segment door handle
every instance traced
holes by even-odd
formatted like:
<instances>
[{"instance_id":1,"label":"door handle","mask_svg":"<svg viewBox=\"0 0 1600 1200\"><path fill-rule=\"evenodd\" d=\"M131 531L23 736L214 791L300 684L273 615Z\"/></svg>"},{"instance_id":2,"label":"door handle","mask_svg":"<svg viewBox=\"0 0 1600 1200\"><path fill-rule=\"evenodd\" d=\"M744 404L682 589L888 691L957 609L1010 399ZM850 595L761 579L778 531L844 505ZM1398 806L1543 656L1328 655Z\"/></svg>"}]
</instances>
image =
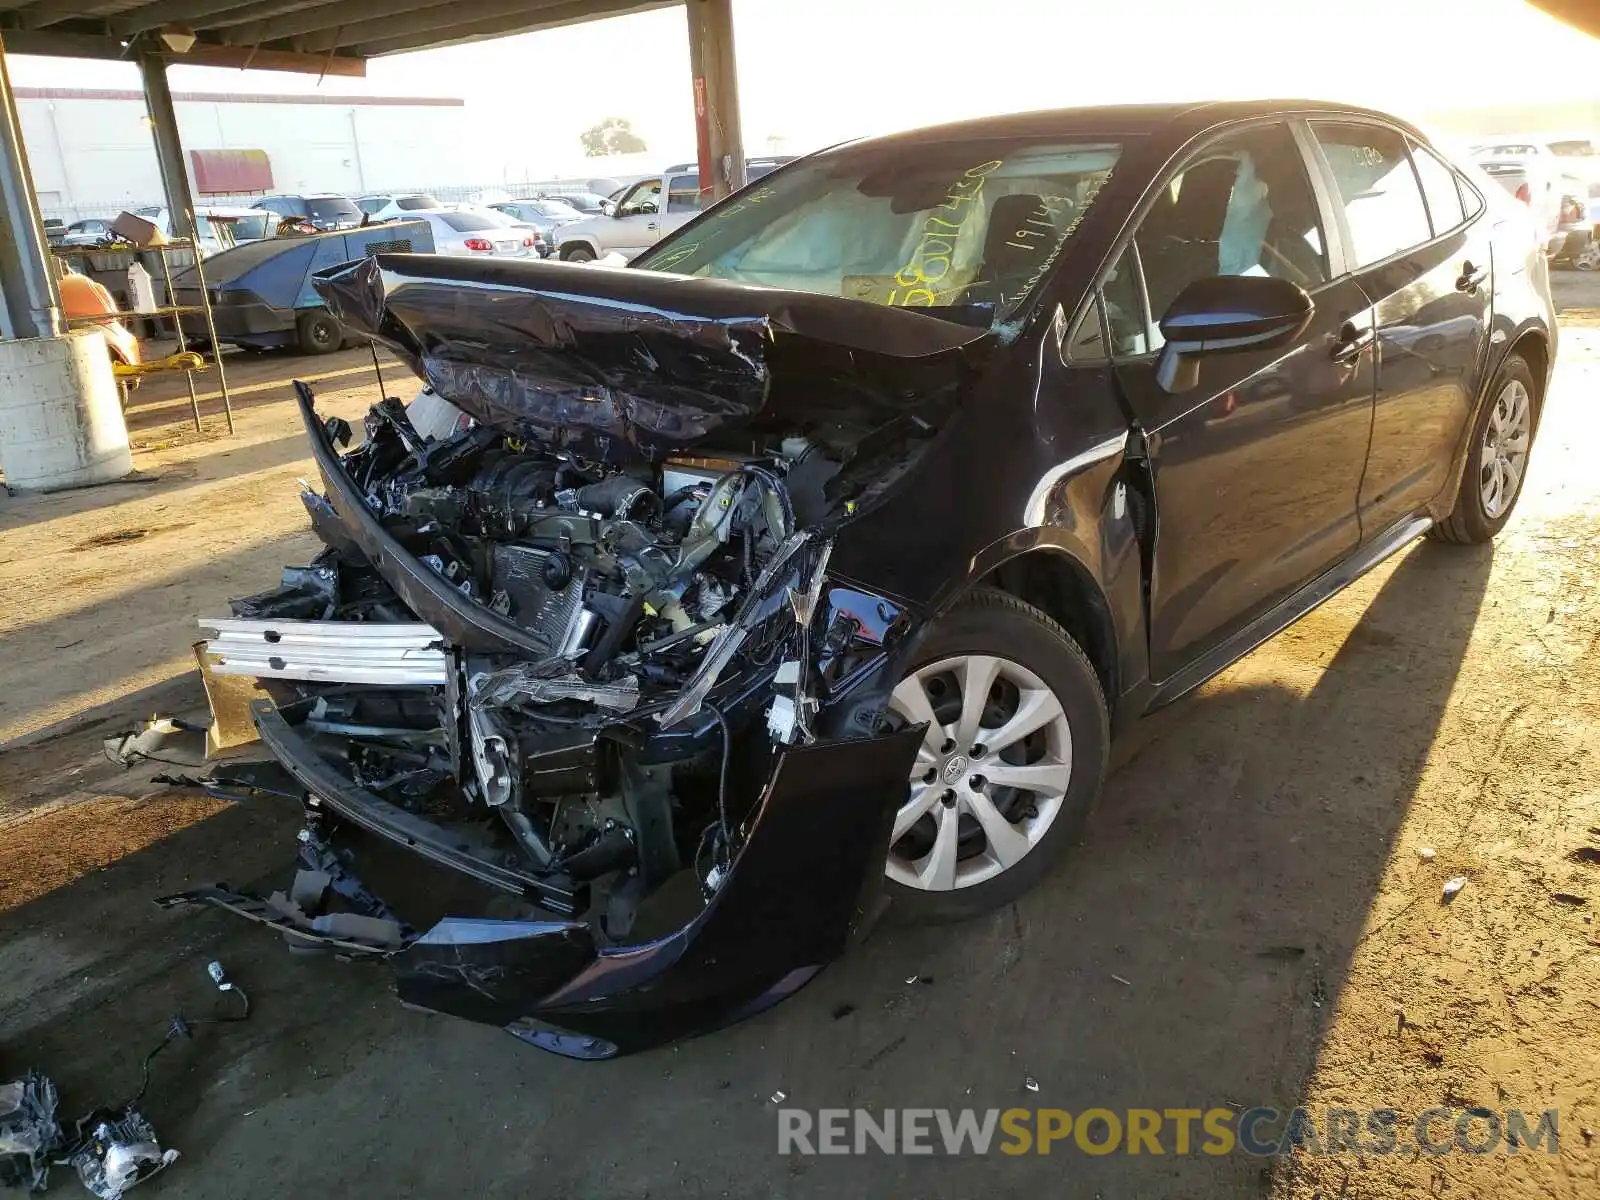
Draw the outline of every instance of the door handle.
<instances>
[{"instance_id":1,"label":"door handle","mask_svg":"<svg viewBox=\"0 0 1600 1200\"><path fill-rule=\"evenodd\" d=\"M1478 288L1484 283L1488 276L1488 270L1484 268L1476 268L1470 260L1463 263L1462 273L1456 281L1455 286L1456 290L1469 294L1475 294Z\"/></svg>"},{"instance_id":2,"label":"door handle","mask_svg":"<svg viewBox=\"0 0 1600 1200\"><path fill-rule=\"evenodd\" d=\"M1339 335L1340 339L1333 348L1331 356L1334 361L1341 363L1353 363L1373 344L1375 335L1370 326L1359 330L1352 324L1347 323L1341 330Z\"/></svg>"},{"instance_id":3,"label":"door handle","mask_svg":"<svg viewBox=\"0 0 1600 1200\"><path fill-rule=\"evenodd\" d=\"M658 224L655 222L649 222L647 225L647 230L654 231L658 229Z\"/></svg>"}]
</instances>

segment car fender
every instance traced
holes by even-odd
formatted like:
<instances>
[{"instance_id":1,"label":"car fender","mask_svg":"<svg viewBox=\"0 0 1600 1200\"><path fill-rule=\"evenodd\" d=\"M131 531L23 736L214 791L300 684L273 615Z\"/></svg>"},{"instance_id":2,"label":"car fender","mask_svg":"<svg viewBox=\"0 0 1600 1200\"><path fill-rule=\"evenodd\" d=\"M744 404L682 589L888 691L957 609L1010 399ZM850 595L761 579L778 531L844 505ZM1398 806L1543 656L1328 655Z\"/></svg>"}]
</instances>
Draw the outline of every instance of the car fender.
<instances>
[{"instance_id":1,"label":"car fender","mask_svg":"<svg viewBox=\"0 0 1600 1200\"><path fill-rule=\"evenodd\" d=\"M1133 440L1126 434L1105 440L1044 476L1036 486L1028 514L1029 524L989 543L971 557L966 571L939 591L929 607L933 616L947 612L970 591L1005 573L1006 566L1030 555L1055 555L1077 580L1072 593L1084 613L1050 611L1048 604L1039 606L1081 640L1102 641L1108 699L1114 703L1117 696L1148 676L1148 647L1144 596L1148 560L1137 509L1148 501L1129 453ZM1153 536L1153 510L1143 533ZM1095 657L1094 646L1083 647Z\"/></svg>"}]
</instances>

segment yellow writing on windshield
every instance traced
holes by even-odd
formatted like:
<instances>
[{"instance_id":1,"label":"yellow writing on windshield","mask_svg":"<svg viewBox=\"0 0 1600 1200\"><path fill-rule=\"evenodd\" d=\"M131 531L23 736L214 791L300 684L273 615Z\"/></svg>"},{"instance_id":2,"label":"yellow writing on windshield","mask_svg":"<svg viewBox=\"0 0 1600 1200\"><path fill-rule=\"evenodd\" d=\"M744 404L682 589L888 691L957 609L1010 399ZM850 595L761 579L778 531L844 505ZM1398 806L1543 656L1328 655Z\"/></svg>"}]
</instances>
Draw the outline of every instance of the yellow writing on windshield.
<instances>
[{"instance_id":1,"label":"yellow writing on windshield","mask_svg":"<svg viewBox=\"0 0 1600 1200\"><path fill-rule=\"evenodd\" d=\"M890 289L883 302L891 306L930 307L940 305L942 298L963 289L970 280L958 277L964 273L954 266L958 238L975 212L981 213L984 179L1003 164L999 159L968 168L948 189L943 200L924 220L910 258L894 276L896 287Z\"/></svg>"},{"instance_id":2,"label":"yellow writing on windshield","mask_svg":"<svg viewBox=\"0 0 1600 1200\"><path fill-rule=\"evenodd\" d=\"M1003 311L1019 307L1053 266L1085 217L1092 203L1111 175L1108 170L1095 179L1078 198L1056 195L1040 195L1038 205L1004 243L1016 249L1034 251L1048 244L1032 240L1042 235L1041 229L1048 228L1055 239L1048 252L1012 294L1000 293L1000 307ZM1056 221L1063 216L1069 218L1064 229L1056 233Z\"/></svg>"}]
</instances>

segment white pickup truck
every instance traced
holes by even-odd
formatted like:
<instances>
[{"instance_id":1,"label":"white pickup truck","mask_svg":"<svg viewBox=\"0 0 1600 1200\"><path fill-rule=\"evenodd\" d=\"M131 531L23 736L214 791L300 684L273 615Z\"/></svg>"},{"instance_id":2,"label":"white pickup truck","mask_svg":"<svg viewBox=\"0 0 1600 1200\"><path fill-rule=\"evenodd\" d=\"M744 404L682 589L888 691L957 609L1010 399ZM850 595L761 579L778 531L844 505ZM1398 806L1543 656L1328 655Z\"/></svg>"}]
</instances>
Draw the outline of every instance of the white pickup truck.
<instances>
[{"instance_id":1,"label":"white pickup truck","mask_svg":"<svg viewBox=\"0 0 1600 1200\"><path fill-rule=\"evenodd\" d=\"M561 226L555 233L555 254L566 261L590 261L614 253L630 259L697 215L701 209L698 167L690 162L667 167L661 174L637 181L619 199L608 215L599 215ZM746 184L755 182L793 159L793 155L746 159ZM666 201L663 212L662 200L664 189Z\"/></svg>"},{"instance_id":2,"label":"white pickup truck","mask_svg":"<svg viewBox=\"0 0 1600 1200\"><path fill-rule=\"evenodd\" d=\"M597 215L561 226L555 232L557 257L568 261L590 261L614 252L630 259L688 221L700 211L699 177L696 169L675 174L669 173L640 180L623 194L610 215Z\"/></svg>"}]
</instances>

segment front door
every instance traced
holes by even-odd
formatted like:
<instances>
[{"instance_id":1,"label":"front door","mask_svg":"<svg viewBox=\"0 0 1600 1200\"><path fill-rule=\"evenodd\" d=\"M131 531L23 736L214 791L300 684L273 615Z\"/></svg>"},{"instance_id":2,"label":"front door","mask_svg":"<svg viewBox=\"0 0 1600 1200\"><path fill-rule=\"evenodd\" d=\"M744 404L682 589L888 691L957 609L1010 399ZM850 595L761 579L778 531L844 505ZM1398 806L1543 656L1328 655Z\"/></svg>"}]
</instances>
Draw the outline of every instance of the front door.
<instances>
[{"instance_id":1,"label":"front door","mask_svg":"<svg viewBox=\"0 0 1600 1200\"><path fill-rule=\"evenodd\" d=\"M1377 393L1369 460L1359 496L1363 537L1368 541L1442 497L1452 484L1454 457L1470 422L1487 356L1492 289L1490 232L1478 198L1469 188L1464 194L1451 168L1389 127L1364 123L1313 122L1311 126L1342 204L1351 260L1359 283L1374 306L1377 341Z\"/></svg>"},{"instance_id":2,"label":"front door","mask_svg":"<svg viewBox=\"0 0 1600 1200\"><path fill-rule=\"evenodd\" d=\"M1359 543L1356 500L1367 449L1373 386L1370 306L1358 285L1347 275L1333 280L1321 215L1300 147L1284 122L1240 128L1200 149L1162 189L1106 287L1120 386L1147 438L1156 492L1156 541L1151 596L1151 676L1167 680L1350 552ZM1311 295L1316 309L1309 326L1290 346L1212 355L1201 359L1198 387L1173 394L1156 382L1159 317L1188 283L1229 273L1269 275L1294 281Z\"/></svg>"},{"instance_id":3,"label":"front door","mask_svg":"<svg viewBox=\"0 0 1600 1200\"><path fill-rule=\"evenodd\" d=\"M659 178L640 181L622 197L617 207L615 216L601 231L602 249L607 252L616 252L628 257L636 255L654 243L660 237L660 211L662 196L662 182Z\"/></svg>"}]
</instances>

